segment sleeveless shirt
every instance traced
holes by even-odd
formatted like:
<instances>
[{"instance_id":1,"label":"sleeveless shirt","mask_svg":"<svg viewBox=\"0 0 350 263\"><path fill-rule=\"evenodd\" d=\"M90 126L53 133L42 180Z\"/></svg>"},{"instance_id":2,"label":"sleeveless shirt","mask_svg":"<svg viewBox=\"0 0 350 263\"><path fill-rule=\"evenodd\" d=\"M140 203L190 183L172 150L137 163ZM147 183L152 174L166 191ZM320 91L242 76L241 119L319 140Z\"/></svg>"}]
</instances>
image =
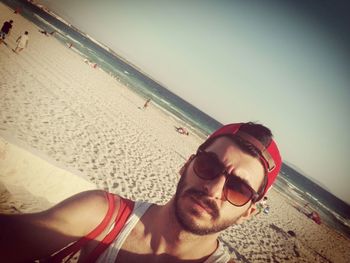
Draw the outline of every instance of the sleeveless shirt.
<instances>
[{"instance_id":1,"label":"sleeveless shirt","mask_svg":"<svg viewBox=\"0 0 350 263\"><path fill-rule=\"evenodd\" d=\"M113 242L99 258L98 257L97 263L115 263L119 252L124 242L132 230L138 222L143 215L152 204L147 202L136 201L132 212L124 226L119 234ZM228 262L230 258L229 254L223 246L219 240L217 249L215 251L204 263L221 263ZM110 229L113 229L113 224Z\"/></svg>"}]
</instances>

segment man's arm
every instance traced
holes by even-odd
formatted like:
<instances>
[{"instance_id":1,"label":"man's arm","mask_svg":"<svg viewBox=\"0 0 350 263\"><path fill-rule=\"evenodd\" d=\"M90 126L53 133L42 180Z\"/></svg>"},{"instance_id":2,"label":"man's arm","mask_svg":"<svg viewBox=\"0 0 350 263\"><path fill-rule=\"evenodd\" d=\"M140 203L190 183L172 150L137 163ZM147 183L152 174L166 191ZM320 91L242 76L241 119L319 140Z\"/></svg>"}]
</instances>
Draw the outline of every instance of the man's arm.
<instances>
[{"instance_id":1,"label":"man's arm","mask_svg":"<svg viewBox=\"0 0 350 263\"><path fill-rule=\"evenodd\" d=\"M108 202L106 198L106 192L95 190L80 193L65 200L53 207L45 211L31 214L9 215L0 215L0 258L13 262L20 262L43 258L47 257L72 242L87 234L97 226L103 219L108 209Z\"/></svg>"}]
</instances>

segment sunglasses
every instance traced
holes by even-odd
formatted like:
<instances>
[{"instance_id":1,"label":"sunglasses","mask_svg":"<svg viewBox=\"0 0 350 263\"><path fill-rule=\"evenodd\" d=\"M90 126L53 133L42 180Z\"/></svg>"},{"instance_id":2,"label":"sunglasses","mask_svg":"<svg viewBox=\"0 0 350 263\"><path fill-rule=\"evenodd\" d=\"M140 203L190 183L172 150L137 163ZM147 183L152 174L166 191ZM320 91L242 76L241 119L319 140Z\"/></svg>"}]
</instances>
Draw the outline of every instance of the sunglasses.
<instances>
[{"instance_id":1,"label":"sunglasses","mask_svg":"<svg viewBox=\"0 0 350 263\"><path fill-rule=\"evenodd\" d=\"M195 174L200 178L204 180L213 180L217 178L221 175L225 175L226 179L224 187L224 195L226 199L233 205L238 207L243 206L251 200L254 203L261 198L259 193L258 193L248 184L241 178L234 174L229 174L226 170L225 165L221 162L216 154L212 152L207 152L199 149L193 159L193 169ZM265 187L266 181L266 175L264 178L263 187L259 189L259 191Z\"/></svg>"}]
</instances>

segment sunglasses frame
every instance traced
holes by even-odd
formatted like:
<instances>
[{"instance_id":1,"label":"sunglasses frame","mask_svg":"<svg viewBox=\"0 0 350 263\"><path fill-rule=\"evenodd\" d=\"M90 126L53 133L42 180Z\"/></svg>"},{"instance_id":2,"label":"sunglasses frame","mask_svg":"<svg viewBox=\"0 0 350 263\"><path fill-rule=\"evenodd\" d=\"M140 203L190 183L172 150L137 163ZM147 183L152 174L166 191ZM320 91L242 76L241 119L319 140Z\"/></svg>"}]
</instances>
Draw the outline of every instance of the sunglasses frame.
<instances>
[{"instance_id":1,"label":"sunglasses frame","mask_svg":"<svg viewBox=\"0 0 350 263\"><path fill-rule=\"evenodd\" d=\"M197 171L196 170L194 164L192 167L193 170L196 175L197 176L203 180L211 181L217 178L222 174L226 177L225 178L224 190L223 190L225 198L228 202L237 207L239 207L243 206L249 202L251 200L253 204L254 203L260 199L262 190L264 189L267 181L265 175L264 177L262 186L259 189L257 193L249 184L248 184L241 178L238 176L227 171L224 164L220 161L217 155L213 152L208 152L201 149L198 149L196 154L195 154L191 160L191 162L194 162L197 157L202 154L206 154L211 156L215 158L217 163L220 164L220 168L222 168L220 172L212 178L209 178L201 177L199 172ZM230 190L227 186L227 183L230 177L232 178L233 177L238 180L248 188L251 193L251 195L249 199L244 203L238 205L234 203L227 198L228 194L227 192Z\"/></svg>"}]
</instances>

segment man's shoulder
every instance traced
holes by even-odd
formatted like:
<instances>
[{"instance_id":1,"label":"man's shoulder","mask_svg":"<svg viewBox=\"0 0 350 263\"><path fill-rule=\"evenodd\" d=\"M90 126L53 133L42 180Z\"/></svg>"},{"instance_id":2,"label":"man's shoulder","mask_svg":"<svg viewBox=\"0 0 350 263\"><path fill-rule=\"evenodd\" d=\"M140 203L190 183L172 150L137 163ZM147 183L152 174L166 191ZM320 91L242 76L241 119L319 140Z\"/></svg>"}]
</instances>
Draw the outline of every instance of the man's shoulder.
<instances>
[{"instance_id":1,"label":"man's shoulder","mask_svg":"<svg viewBox=\"0 0 350 263\"><path fill-rule=\"evenodd\" d=\"M109 208L109 199L108 195L112 195L113 199L113 203L115 204L115 209L119 209L119 203L120 197L117 195L108 194L108 193L102 190L91 190L89 191L81 192L68 198L64 200L47 211L46 212L48 217L53 217L56 222L61 222L66 225L72 226L72 231L76 231L76 234L80 234L84 235L86 231L92 229L102 221L106 214ZM80 226L77 229L76 226Z\"/></svg>"},{"instance_id":2,"label":"man's shoulder","mask_svg":"<svg viewBox=\"0 0 350 263\"><path fill-rule=\"evenodd\" d=\"M80 205L78 206L82 208L80 209L85 209L97 212L97 210L101 210L101 212L105 212L109 207L109 200L112 199L114 200L114 203L117 207L121 198L119 195L115 194L109 193L103 190L90 190L88 191L81 192L73 196L72 196L64 201L69 206L75 206Z\"/></svg>"},{"instance_id":3,"label":"man's shoulder","mask_svg":"<svg viewBox=\"0 0 350 263\"><path fill-rule=\"evenodd\" d=\"M97 190L90 190L81 192L74 195L63 201L64 203L71 204L78 202L81 205L90 205L88 204L92 202L95 203L103 203L106 199L106 195L107 193L105 191L96 189Z\"/></svg>"}]
</instances>

